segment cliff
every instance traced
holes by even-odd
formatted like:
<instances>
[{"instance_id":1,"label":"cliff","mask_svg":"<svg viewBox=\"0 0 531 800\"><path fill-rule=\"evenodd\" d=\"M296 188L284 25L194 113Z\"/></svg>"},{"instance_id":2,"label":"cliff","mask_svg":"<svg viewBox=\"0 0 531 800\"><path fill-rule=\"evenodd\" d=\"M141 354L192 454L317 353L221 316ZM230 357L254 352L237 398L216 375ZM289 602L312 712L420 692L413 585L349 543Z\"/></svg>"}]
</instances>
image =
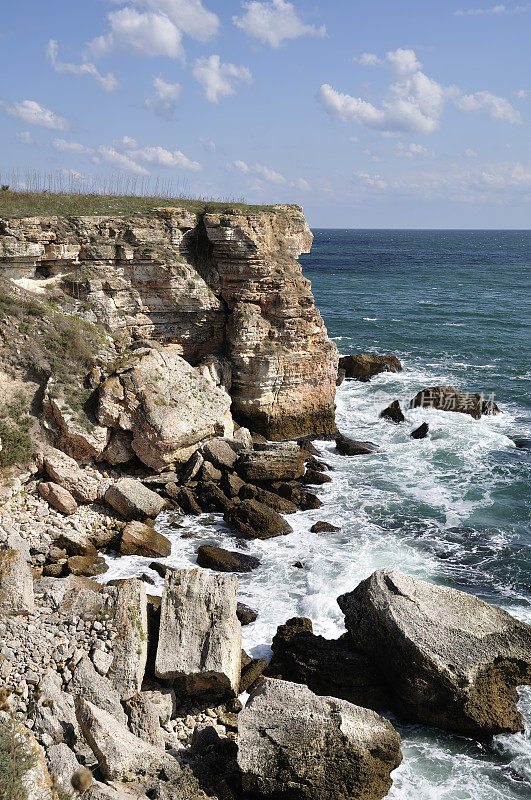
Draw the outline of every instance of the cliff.
<instances>
[{"instance_id":1,"label":"cliff","mask_svg":"<svg viewBox=\"0 0 531 800\"><path fill-rule=\"evenodd\" d=\"M179 356L230 393L233 419L275 440L316 433L325 434L335 431L334 402L338 355L314 303L309 281L304 278L297 256L311 247L312 235L300 207L280 206L257 210L236 208L219 211L196 211L183 207L157 209L141 215L38 217L0 220L0 277L30 296L46 301L66 315L111 336L121 352L146 356L146 347L171 352L172 360ZM54 396L61 393L61 381L52 370L45 403L56 436L64 433L72 410ZM92 432L100 443L80 455L99 455L110 439L102 427L111 426L134 433L133 426L110 421L103 410L103 417L94 421ZM112 374L109 354L105 368L90 379L92 392ZM168 463L181 446L173 431L163 460ZM117 347L109 338L104 347L110 350ZM160 392L156 401L161 406L165 401ZM71 383L85 379L80 373Z\"/></svg>"}]
</instances>

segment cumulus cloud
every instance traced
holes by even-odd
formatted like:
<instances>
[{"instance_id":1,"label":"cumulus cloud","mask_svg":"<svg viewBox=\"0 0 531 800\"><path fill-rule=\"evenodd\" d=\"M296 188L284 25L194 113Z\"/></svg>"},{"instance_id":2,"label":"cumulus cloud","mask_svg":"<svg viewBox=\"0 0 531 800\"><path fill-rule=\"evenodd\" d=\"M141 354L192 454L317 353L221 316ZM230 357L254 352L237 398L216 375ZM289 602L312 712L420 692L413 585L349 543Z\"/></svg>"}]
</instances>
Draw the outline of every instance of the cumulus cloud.
<instances>
[{"instance_id":1,"label":"cumulus cloud","mask_svg":"<svg viewBox=\"0 0 531 800\"><path fill-rule=\"evenodd\" d=\"M160 146L147 146L143 148L134 149L135 141L131 140L134 144L132 148L130 143L127 144L127 156L137 161L144 161L148 163L170 168L179 168L194 171L202 170L199 162L191 160L178 150L170 151Z\"/></svg>"},{"instance_id":2,"label":"cumulus cloud","mask_svg":"<svg viewBox=\"0 0 531 800\"><path fill-rule=\"evenodd\" d=\"M62 152L67 152L83 154L89 153L93 152L91 148L88 148L82 144L77 142L68 141L63 138L55 138L52 143L52 146L56 149Z\"/></svg>"},{"instance_id":3,"label":"cumulus cloud","mask_svg":"<svg viewBox=\"0 0 531 800\"><path fill-rule=\"evenodd\" d=\"M146 8L154 13L166 15L182 32L199 41L206 41L218 32L220 22L218 16L204 7L201 0L131 0L131 4ZM117 4L123 5L125 0L111 0Z\"/></svg>"},{"instance_id":4,"label":"cumulus cloud","mask_svg":"<svg viewBox=\"0 0 531 800\"><path fill-rule=\"evenodd\" d=\"M29 124L37 125L54 130L67 130L69 127L69 121L35 101L29 100L25 100L20 102L15 102L11 104L4 104L6 110L9 115L20 119Z\"/></svg>"},{"instance_id":5,"label":"cumulus cloud","mask_svg":"<svg viewBox=\"0 0 531 800\"><path fill-rule=\"evenodd\" d=\"M326 27L305 24L299 16L293 3L282 0L271 0L271 2L260 2L254 1L242 3L246 13L239 17L234 15L233 23L247 35L275 48L279 48L285 40L297 38L306 35L323 38L326 34Z\"/></svg>"},{"instance_id":6,"label":"cumulus cloud","mask_svg":"<svg viewBox=\"0 0 531 800\"><path fill-rule=\"evenodd\" d=\"M418 60L414 51L409 49L400 49L386 53L384 60L372 53L364 53L358 60L365 65L378 65L387 67L399 78L390 84L380 106L358 97L338 91L329 84L322 84L316 96L327 113L345 122L349 122L387 134L403 132L428 134L438 129L445 104L452 99L462 112L476 111L485 113L491 118L517 124L520 120L520 115L507 100L485 91L467 95L456 87L445 87L422 71L422 65Z\"/></svg>"},{"instance_id":7,"label":"cumulus cloud","mask_svg":"<svg viewBox=\"0 0 531 800\"><path fill-rule=\"evenodd\" d=\"M286 179L281 173L261 164L256 164L252 166L241 160L235 160L232 165L229 165L229 168L235 168L243 173L257 176L272 184L281 185L287 185L288 181Z\"/></svg>"},{"instance_id":8,"label":"cumulus cloud","mask_svg":"<svg viewBox=\"0 0 531 800\"><path fill-rule=\"evenodd\" d=\"M520 113L505 99L485 90L470 94L464 94L456 98L455 102L458 108L465 113L472 112L479 112L484 114L491 119L504 121L513 124L521 124L521 118Z\"/></svg>"},{"instance_id":9,"label":"cumulus cloud","mask_svg":"<svg viewBox=\"0 0 531 800\"><path fill-rule=\"evenodd\" d=\"M109 31L89 42L88 49L95 57L103 56L111 52L124 50L148 57L165 56L172 58L184 58L181 30L164 14L152 12L140 12L131 7L126 7L107 15L109 26Z\"/></svg>"},{"instance_id":10,"label":"cumulus cloud","mask_svg":"<svg viewBox=\"0 0 531 800\"><path fill-rule=\"evenodd\" d=\"M90 62L85 62L78 64L61 62L58 57L58 44L56 40L50 39L46 49L46 57L56 72L60 74L69 74L77 76L83 76L87 75L94 78L106 92L112 92L118 88L118 81L114 74L110 72L104 75L99 72L94 64Z\"/></svg>"},{"instance_id":11,"label":"cumulus cloud","mask_svg":"<svg viewBox=\"0 0 531 800\"><path fill-rule=\"evenodd\" d=\"M433 151L422 145L414 143L407 145L400 142L397 146L397 155L400 157L412 158L417 157L427 157L433 155Z\"/></svg>"},{"instance_id":12,"label":"cumulus cloud","mask_svg":"<svg viewBox=\"0 0 531 800\"><path fill-rule=\"evenodd\" d=\"M154 96L146 98L144 102L144 107L154 110L157 115L169 119L171 118L181 94L181 87L179 83L170 83L166 81L160 76L153 79Z\"/></svg>"},{"instance_id":13,"label":"cumulus cloud","mask_svg":"<svg viewBox=\"0 0 531 800\"><path fill-rule=\"evenodd\" d=\"M23 143L28 145L33 143L33 140L29 131L23 131L16 134L16 137L19 142Z\"/></svg>"},{"instance_id":14,"label":"cumulus cloud","mask_svg":"<svg viewBox=\"0 0 531 800\"><path fill-rule=\"evenodd\" d=\"M217 103L221 98L235 94L237 86L241 84L251 84L253 80L250 70L244 66L237 66L231 63L222 63L219 55L214 54L209 57L201 57L196 60L193 67L193 75L196 81L204 86L206 99L213 103Z\"/></svg>"},{"instance_id":15,"label":"cumulus cloud","mask_svg":"<svg viewBox=\"0 0 531 800\"><path fill-rule=\"evenodd\" d=\"M100 159L114 167L124 171L139 175L149 175L149 171L145 168L137 163L128 155L118 151L114 146L100 145L97 150Z\"/></svg>"},{"instance_id":16,"label":"cumulus cloud","mask_svg":"<svg viewBox=\"0 0 531 800\"><path fill-rule=\"evenodd\" d=\"M309 182L303 178L299 178L295 181L295 185L300 189L304 191L309 191L311 187L310 186Z\"/></svg>"},{"instance_id":17,"label":"cumulus cloud","mask_svg":"<svg viewBox=\"0 0 531 800\"><path fill-rule=\"evenodd\" d=\"M529 3L509 7L504 4L499 4L486 8L479 8L459 9L454 12L454 15L459 17L470 16L478 16L493 15L498 16L503 15L523 13L528 11L531 7Z\"/></svg>"}]
</instances>

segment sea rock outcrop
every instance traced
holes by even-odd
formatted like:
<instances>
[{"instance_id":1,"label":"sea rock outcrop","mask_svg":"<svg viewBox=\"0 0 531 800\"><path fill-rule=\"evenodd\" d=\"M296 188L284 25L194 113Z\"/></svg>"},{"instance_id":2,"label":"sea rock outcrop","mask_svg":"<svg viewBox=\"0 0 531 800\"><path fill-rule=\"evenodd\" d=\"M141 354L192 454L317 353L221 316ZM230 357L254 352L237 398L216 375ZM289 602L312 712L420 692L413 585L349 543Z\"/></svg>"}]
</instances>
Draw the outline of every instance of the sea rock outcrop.
<instances>
[{"instance_id":1,"label":"sea rock outcrop","mask_svg":"<svg viewBox=\"0 0 531 800\"><path fill-rule=\"evenodd\" d=\"M345 615L346 626L356 646L371 658L388 686L396 710L408 719L433 725L468 736L483 738L506 731L515 732L523 729L523 722L516 706L518 685L531 682L531 626L516 620L500 608L487 604L474 596L448 587L436 585L387 569L376 572L357 586L355 590L338 598L338 602Z\"/></svg>"},{"instance_id":2,"label":"sea rock outcrop","mask_svg":"<svg viewBox=\"0 0 531 800\"><path fill-rule=\"evenodd\" d=\"M242 772L243 787L252 797L285 798L292 800L343 800L347 798L378 800L386 795L392 783L389 773L401 763L400 737L389 722L372 711L332 697L317 697L305 686L267 678L260 682L239 716L239 734L238 763Z\"/></svg>"},{"instance_id":3,"label":"sea rock outcrop","mask_svg":"<svg viewBox=\"0 0 531 800\"><path fill-rule=\"evenodd\" d=\"M482 415L493 415L500 413L500 409L492 399L485 400L481 393L470 393L457 390L449 386L434 386L421 390L410 402L410 407L414 408L418 407L462 413L469 415L478 420Z\"/></svg>"},{"instance_id":4,"label":"sea rock outcrop","mask_svg":"<svg viewBox=\"0 0 531 800\"><path fill-rule=\"evenodd\" d=\"M402 369L402 365L397 356L360 353L339 358L339 368L344 371L345 377L365 382L368 382L374 376L383 372L400 372Z\"/></svg>"}]
</instances>

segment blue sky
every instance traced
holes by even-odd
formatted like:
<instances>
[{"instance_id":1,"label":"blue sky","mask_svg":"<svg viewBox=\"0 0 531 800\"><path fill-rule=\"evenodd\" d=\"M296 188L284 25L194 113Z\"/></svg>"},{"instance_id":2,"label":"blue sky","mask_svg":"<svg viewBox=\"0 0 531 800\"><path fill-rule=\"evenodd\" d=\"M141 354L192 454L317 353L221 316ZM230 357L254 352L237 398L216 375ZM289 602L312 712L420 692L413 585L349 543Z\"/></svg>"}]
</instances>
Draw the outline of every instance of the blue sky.
<instances>
[{"instance_id":1,"label":"blue sky","mask_svg":"<svg viewBox=\"0 0 531 800\"><path fill-rule=\"evenodd\" d=\"M7 177L12 169L56 171L89 190L111 178L113 182L169 181L193 195L241 198L253 203L300 202L313 227L417 227L528 228L531 193L531 3L484 0L401 0L268 0L264 2L201 0L3 0L0 36L3 81L0 96L1 172Z\"/></svg>"}]
</instances>

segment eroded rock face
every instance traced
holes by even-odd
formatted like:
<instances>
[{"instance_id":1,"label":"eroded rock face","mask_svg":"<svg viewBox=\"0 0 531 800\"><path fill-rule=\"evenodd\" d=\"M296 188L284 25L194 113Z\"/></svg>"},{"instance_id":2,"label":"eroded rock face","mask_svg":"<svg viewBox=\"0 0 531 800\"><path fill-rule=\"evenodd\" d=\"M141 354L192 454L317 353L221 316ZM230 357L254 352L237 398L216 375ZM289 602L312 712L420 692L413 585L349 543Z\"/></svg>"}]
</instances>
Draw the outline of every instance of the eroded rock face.
<instances>
[{"instance_id":1,"label":"eroded rock face","mask_svg":"<svg viewBox=\"0 0 531 800\"><path fill-rule=\"evenodd\" d=\"M402 364L396 356L390 355L382 355L362 353L343 357L339 359L339 368L344 371L345 377L365 382L369 381L372 377L383 372L400 372L402 369Z\"/></svg>"},{"instance_id":2,"label":"eroded rock face","mask_svg":"<svg viewBox=\"0 0 531 800\"><path fill-rule=\"evenodd\" d=\"M217 435L232 435L233 430L229 396L224 389L215 387L179 355L178 348L170 346L151 350L146 354L133 359L101 386L97 415L101 424L133 432L131 447L145 464L156 470L161 470L173 464L184 464L202 441Z\"/></svg>"},{"instance_id":3,"label":"eroded rock face","mask_svg":"<svg viewBox=\"0 0 531 800\"><path fill-rule=\"evenodd\" d=\"M309 250L313 237L299 206L279 206L269 209L230 210L204 214L177 207L157 209L144 217L82 216L0 220L0 273L31 286L33 280L64 276L68 293L79 305L79 314L130 340L155 340L176 347L176 353L201 370L211 386L231 387L237 417L271 438L289 438L306 433L329 433L334 430L334 402L338 355L335 345L328 340L323 321L315 307L309 281L304 278L296 256ZM50 409L57 425L72 438L73 454L104 449L107 423L90 438L72 426L68 409Z\"/></svg>"},{"instance_id":4,"label":"eroded rock face","mask_svg":"<svg viewBox=\"0 0 531 800\"><path fill-rule=\"evenodd\" d=\"M241 626L236 613L237 578L232 575L212 575L198 569L188 570L174 570L167 572L162 600L160 630L156 659L155 672L159 678L175 681L187 694L212 696L235 695L239 685L241 661Z\"/></svg>"},{"instance_id":5,"label":"eroded rock face","mask_svg":"<svg viewBox=\"0 0 531 800\"><path fill-rule=\"evenodd\" d=\"M386 795L392 783L389 773L401 763L400 737L389 722L372 711L332 697L317 697L305 686L268 678L260 683L239 716L238 725L239 735L238 762L243 774L243 787L254 797L279 798L293 800L344 800L348 798L359 800L379 800Z\"/></svg>"},{"instance_id":6,"label":"eroded rock face","mask_svg":"<svg viewBox=\"0 0 531 800\"><path fill-rule=\"evenodd\" d=\"M494 415L500 413L500 409L492 399L485 399L481 393L470 393L461 391L448 386L434 386L420 391L410 402L410 407L421 407L467 414L478 420L483 415Z\"/></svg>"},{"instance_id":7,"label":"eroded rock face","mask_svg":"<svg viewBox=\"0 0 531 800\"><path fill-rule=\"evenodd\" d=\"M397 711L408 719L433 725L469 736L486 737L505 731L514 732L523 729L522 719L516 707L516 686L531 682L531 627L512 618L508 613L473 596L444 586L437 586L385 568L374 573L353 591L338 598L338 602L345 615L346 626L358 648L371 658L387 684Z\"/></svg>"}]
</instances>

